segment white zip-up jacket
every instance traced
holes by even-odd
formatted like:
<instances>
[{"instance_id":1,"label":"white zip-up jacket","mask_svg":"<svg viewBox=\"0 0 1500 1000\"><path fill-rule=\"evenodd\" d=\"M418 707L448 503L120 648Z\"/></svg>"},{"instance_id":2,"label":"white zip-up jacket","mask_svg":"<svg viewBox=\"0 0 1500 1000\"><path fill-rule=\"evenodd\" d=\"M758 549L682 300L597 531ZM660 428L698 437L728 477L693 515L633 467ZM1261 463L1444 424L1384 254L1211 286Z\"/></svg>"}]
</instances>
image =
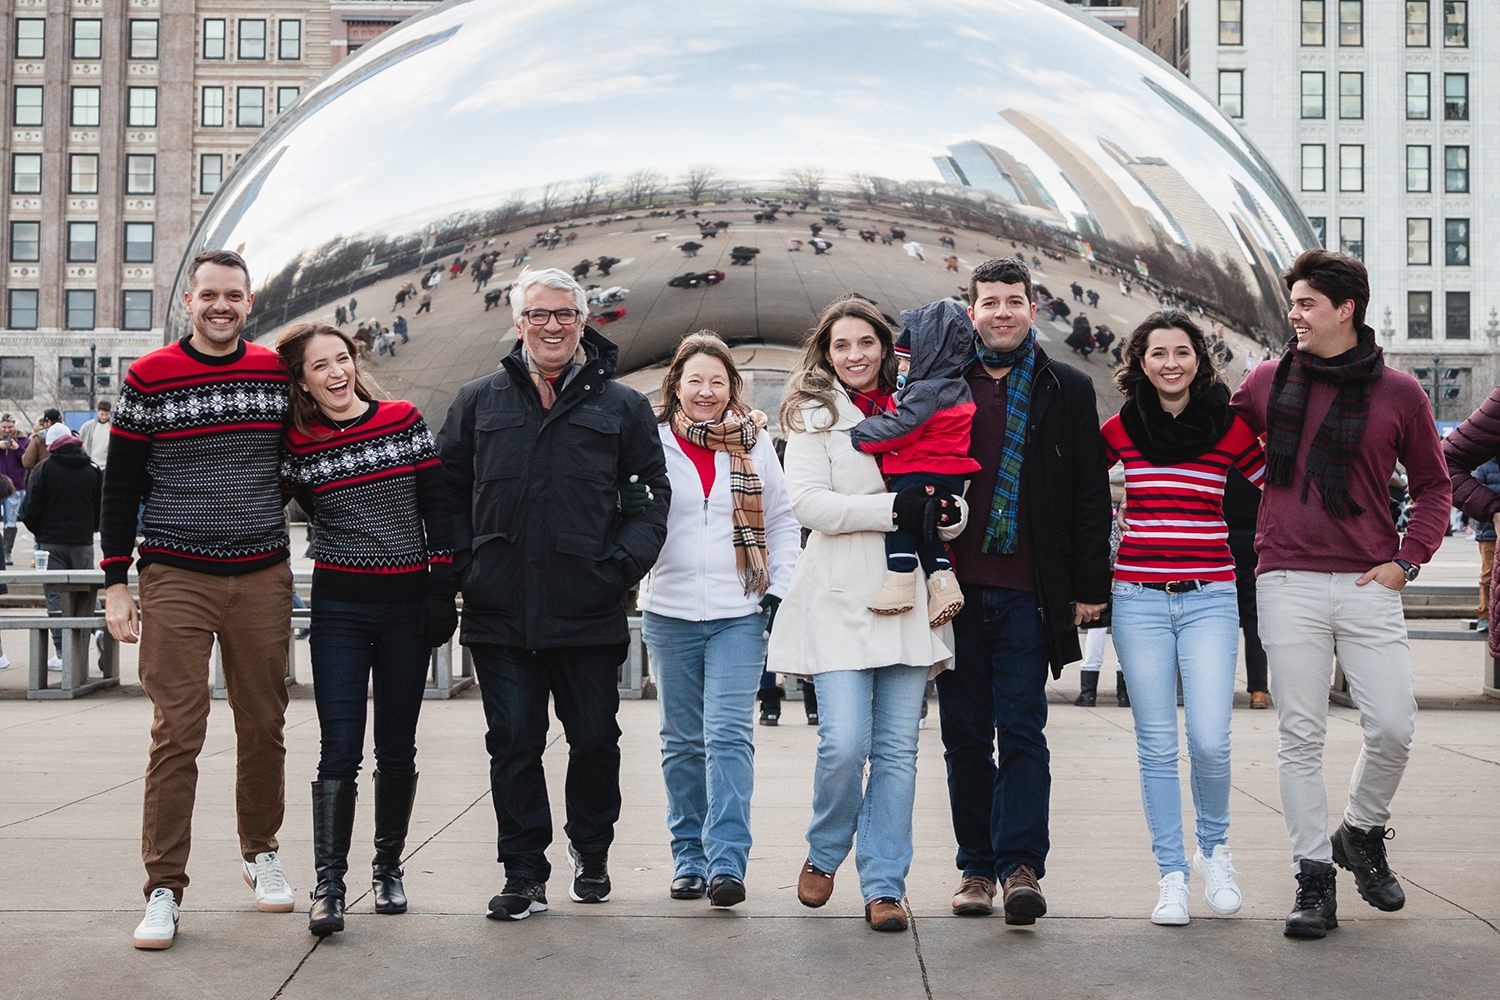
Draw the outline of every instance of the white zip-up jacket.
<instances>
[{"instance_id":1,"label":"white zip-up jacket","mask_svg":"<svg viewBox=\"0 0 1500 1000\"><path fill-rule=\"evenodd\" d=\"M683 620L704 621L746 616L757 611L761 595L746 595L737 569L732 532L733 505L730 488L730 461L728 452L715 452L715 478L709 496L704 497L700 475L668 423L658 425L672 490L666 541L651 571L641 582L638 603L640 610ZM749 454L762 484L770 594L780 598L786 594L800 550L801 528L792 511L782 470L769 433L762 431Z\"/></svg>"}]
</instances>

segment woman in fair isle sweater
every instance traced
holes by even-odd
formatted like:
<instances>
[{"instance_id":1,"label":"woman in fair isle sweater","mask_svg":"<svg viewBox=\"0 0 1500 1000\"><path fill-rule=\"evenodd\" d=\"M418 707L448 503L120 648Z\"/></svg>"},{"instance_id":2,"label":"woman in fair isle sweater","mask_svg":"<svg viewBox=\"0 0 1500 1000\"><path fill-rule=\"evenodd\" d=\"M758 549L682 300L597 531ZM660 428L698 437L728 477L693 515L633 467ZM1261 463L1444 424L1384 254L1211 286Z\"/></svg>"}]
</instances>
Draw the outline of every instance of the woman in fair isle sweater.
<instances>
[{"instance_id":1,"label":"woman in fair isle sweater","mask_svg":"<svg viewBox=\"0 0 1500 1000\"><path fill-rule=\"evenodd\" d=\"M317 780L312 783L315 864L318 872L308 928L319 937L343 930L346 871L365 728L366 689L373 671L375 730L375 848L373 886L376 912L394 914L407 910L400 865L416 786L415 733L432 648L448 641L457 625L450 523L437 447L419 411L407 401L374 401L372 381L357 368L355 344L334 326L316 321L287 329L277 344L278 357L293 381L281 470L282 492L297 497L315 529L311 648L314 690L323 739Z\"/></svg>"}]
</instances>

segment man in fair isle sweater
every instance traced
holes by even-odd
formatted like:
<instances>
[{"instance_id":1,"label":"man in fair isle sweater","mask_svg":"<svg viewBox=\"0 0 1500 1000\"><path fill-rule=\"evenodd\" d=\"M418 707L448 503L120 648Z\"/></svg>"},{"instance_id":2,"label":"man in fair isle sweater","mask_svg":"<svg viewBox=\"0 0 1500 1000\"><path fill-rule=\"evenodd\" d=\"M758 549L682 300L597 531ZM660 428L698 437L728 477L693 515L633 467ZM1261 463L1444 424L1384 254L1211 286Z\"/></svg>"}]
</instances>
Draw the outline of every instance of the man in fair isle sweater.
<instances>
[{"instance_id":1,"label":"man in fair isle sweater","mask_svg":"<svg viewBox=\"0 0 1500 1000\"><path fill-rule=\"evenodd\" d=\"M104 490L101 534L108 628L116 640L141 644L138 676L154 707L150 756L145 776L142 841L147 909L133 937L136 948L169 949L175 939L189 853L197 771L209 713L208 660L217 635L237 740L236 809L244 876L261 911L291 912L294 900L276 853L284 809L285 656L289 643L292 579L277 468L288 381L274 351L240 339L253 300L246 263L236 253L220 250L201 253L193 261L184 301L192 322L191 335L138 359L131 367L115 409ZM139 553L139 613L127 587L139 504L145 502Z\"/></svg>"}]
</instances>

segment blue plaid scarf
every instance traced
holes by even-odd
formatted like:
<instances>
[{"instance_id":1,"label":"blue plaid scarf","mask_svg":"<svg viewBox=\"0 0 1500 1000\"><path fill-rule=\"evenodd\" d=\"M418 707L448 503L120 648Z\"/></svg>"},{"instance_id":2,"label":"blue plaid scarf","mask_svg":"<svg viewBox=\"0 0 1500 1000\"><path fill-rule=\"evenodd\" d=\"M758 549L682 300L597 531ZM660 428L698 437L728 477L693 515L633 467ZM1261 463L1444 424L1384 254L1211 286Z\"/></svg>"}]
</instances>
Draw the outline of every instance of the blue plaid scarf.
<instances>
[{"instance_id":1,"label":"blue plaid scarf","mask_svg":"<svg viewBox=\"0 0 1500 1000\"><path fill-rule=\"evenodd\" d=\"M1004 446L998 470L994 496L981 545L981 552L996 554L1015 554L1019 548L1017 536L1017 510L1019 502L1019 488L1032 388L1035 371L1035 333L1034 328L1013 352L997 352L987 349L976 334L974 344L974 360L993 367L1010 367L1007 377L1007 427Z\"/></svg>"}]
</instances>

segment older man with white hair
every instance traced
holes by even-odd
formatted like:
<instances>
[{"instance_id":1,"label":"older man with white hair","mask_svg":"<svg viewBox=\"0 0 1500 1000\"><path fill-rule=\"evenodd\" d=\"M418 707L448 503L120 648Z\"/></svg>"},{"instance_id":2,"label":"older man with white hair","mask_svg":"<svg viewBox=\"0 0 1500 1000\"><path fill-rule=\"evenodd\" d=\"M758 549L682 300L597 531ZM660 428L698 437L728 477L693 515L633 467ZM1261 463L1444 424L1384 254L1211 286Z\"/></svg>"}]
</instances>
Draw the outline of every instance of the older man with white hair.
<instances>
[{"instance_id":1,"label":"older man with white hair","mask_svg":"<svg viewBox=\"0 0 1500 1000\"><path fill-rule=\"evenodd\" d=\"M655 415L645 397L613 380L618 348L589 327L584 289L564 270L522 271L512 291L512 308L519 341L495 373L463 386L450 409L438 440L455 521L455 562L465 600L461 640L471 651L484 702L500 863L506 867L505 888L489 902L487 917L517 921L546 908L552 821L542 762L550 694L570 747L565 793L572 901L599 904L609 899L608 851L620 810L617 672L629 649L623 598L653 565L665 540L670 490Z\"/></svg>"}]
</instances>

